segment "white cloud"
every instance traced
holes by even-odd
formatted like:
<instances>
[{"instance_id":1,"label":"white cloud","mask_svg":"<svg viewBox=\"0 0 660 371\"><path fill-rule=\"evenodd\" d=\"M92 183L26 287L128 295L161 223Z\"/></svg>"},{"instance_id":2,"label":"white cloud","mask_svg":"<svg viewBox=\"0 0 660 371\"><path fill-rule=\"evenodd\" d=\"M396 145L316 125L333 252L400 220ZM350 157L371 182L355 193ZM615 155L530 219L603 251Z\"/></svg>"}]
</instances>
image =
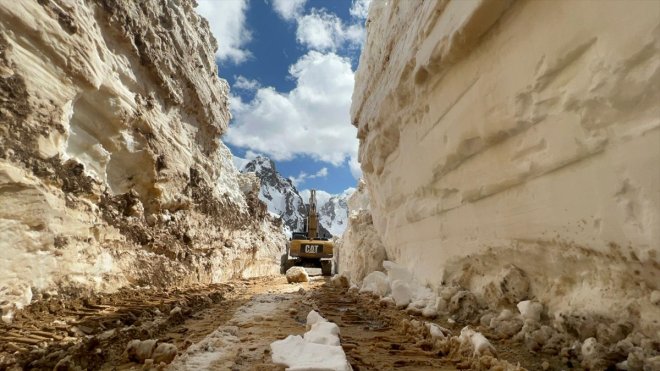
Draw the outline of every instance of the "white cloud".
<instances>
[{"instance_id":1,"label":"white cloud","mask_svg":"<svg viewBox=\"0 0 660 371\"><path fill-rule=\"evenodd\" d=\"M358 24L345 25L339 17L322 9L323 10L312 9L312 12L303 16L297 18L298 24L296 34L297 41L311 49L323 51L334 51L346 44L350 46L358 46L362 44L365 32L364 27Z\"/></svg>"},{"instance_id":2,"label":"white cloud","mask_svg":"<svg viewBox=\"0 0 660 371\"><path fill-rule=\"evenodd\" d=\"M353 0L352 6L351 6L350 10L350 14L354 17L362 19L366 19L368 15L369 6L372 0Z\"/></svg>"},{"instance_id":3,"label":"white cloud","mask_svg":"<svg viewBox=\"0 0 660 371\"><path fill-rule=\"evenodd\" d=\"M307 173L303 172L302 172L296 177L290 176L289 179L293 184L293 185L297 187L300 184L305 181L305 179L308 175Z\"/></svg>"},{"instance_id":4,"label":"white cloud","mask_svg":"<svg viewBox=\"0 0 660 371\"><path fill-rule=\"evenodd\" d=\"M362 177L362 173L360 165L358 161L358 156L356 155L352 155L354 156L351 156L348 163L351 173L355 179L359 179Z\"/></svg>"},{"instance_id":5,"label":"white cloud","mask_svg":"<svg viewBox=\"0 0 660 371\"><path fill-rule=\"evenodd\" d=\"M237 75L239 76L235 76L235 81L232 87L238 89L246 90L248 91L252 91L256 90L261 87L260 83L256 80L249 79L241 75Z\"/></svg>"},{"instance_id":6,"label":"white cloud","mask_svg":"<svg viewBox=\"0 0 660 371\"><path fill-rule=\"evenodd\" d=\"M248 0L224 0L220 1L206 0L198 0L197 12L208 20L212 32L218 43L218 48L216 56L220 61L229 61L238 64L248 59L251 53L243 47L251 40L251 35L246 26L246 11L248 7Z\"/></svg>"},{"instance_id":7,"label":"white cloud","mask_svg":"<svg viewBox=\"0 0 660 371\"><path fill-rule=\"evenodd\" d=\"M326 203L334 195L322 190L316 190L316 197L317 205L322 205ZM309 203L310 192L309 188L304 190L300 191L299 192L305 204Z\"/></svg>"},{"instance_id":8,"label":"white cloud","mask_svg":"<svg viewBox=\"0 0 660 371\"><path fill-rule=\"evenodd\" d=\"M354 76L349 60L334 53L322 53L315 51L310 51L289 68L289 73L296 81L296 87L288 93L280 93L270 86L257 89L254 100L244 103L240 97L231 96L230 103L234 119L225 138L231 144L263 153L278 161L289 160L299 155L304 155L339 166L357 155L358 141L356 137L356 129L350 123L349 111L354 80Z\"/></svg>"},{"instance_id":9,"label":"white cloud","mask_svg":"<svg viewBox=\"0 0 660 371\"><path fill-rule=\"evenodd\" d=\"M245 158L250 161L251 161L260 156L263 156L259 153L255 152L251 150L247 150L245 154Z\"/></svg>"},{"instance_id":10,"label":"white cloud","mask_svg":"<svg viewBox=\"0 0 660 371\"><path fill-rule=\"evenodd\" d=\"M341 195L350 197L356 190L356 188L352 187L348 187L348 188L344 190L341 194Z\"/></svg>"},{"instance_id":11,"label":"white cloud","mask_svg":"<svg viewBox=\"0 0 660 371\"><path fill-rule=\"evenodd\" d=\"M273 0L273 8L276 13L285 20L291 21L299 17L304 9L304 6L307 0Z\"/></svg>"},{"instance_id":12,"label":"white cloud","mask_svg":"<svg viewBox=\"0 0 660 371\"><path fill-rule=\"evenodd\" d=\"M328 171L327 167L324 167L314 174L310 175L305 172L300 172L300 174L296 177L289 177L289 178L296 187L300 184L304 183L306 180L310 179L319 178L323 178L327 177L328 173Z\"/></svg>"}]
</instances>

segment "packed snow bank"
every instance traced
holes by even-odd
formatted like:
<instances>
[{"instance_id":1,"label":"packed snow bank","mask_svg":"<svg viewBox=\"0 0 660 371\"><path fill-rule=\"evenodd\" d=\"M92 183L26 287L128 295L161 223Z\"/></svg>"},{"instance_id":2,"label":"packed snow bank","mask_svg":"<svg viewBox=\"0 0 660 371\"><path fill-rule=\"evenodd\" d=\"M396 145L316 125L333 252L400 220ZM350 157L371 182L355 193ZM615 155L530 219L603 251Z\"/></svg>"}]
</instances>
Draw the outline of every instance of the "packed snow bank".
<instances>
[{"instance_id":1,"label":"packed snow bank","mask_svg":"<svg viewBox=\"0 0 660 371\"><path fill-rule=\"evenodd\" d=\"M437 289L444 283L455 283L472 292L473 298L491 307L535 299L553 316L584 337L593 335L593 326L580 325L578 317L609 326L618 319L628 319L648 337L658 338L660 308L649 299L658 288L660 232L660 108L660 22L658 2L470 1L381 1L371 5L366 39L356 77L351 112L360 139L359 158L369 192L373 231L349 238L354 241L378 235L389 259L414 271L415 277ZM340 256L340 269L357 282L368 265L376 263L382 254L370 260L369 254L350 263ZM353 255L363 247L356 243Z\"/></svg>"},{"instance_id":2,"label":"packed snow bank","mask_svg":"<svg viewBox=\"0 0 660 371\"><path fill-rule=\"evenodd\" d=\"M365 277L360 288L360 292L370 292L378 296L386 296L390 291L390 284L387 276L385 273L378 271L374 271Z\"/></svg>"},{"instance_id":3,"label":"packed snow bank","mask_svg":"<svg viewBox=\"0 0 660 371\"><path fill-rule=\"evenodd\" d=\"M369 200L367 187L364 181L360 179L357 189L350 197L347 202L349 210L348 225L340 240L335 247L335 257L337 272L344 275L353 283L359 283L370 272L381 269L381 264L386 258L385 248L381 241L378 233L374 228L369 205Z\"/></svg>"},{"instance_id":4,"label":"packed snow bank","mask_svg":"<svg viewBox=\"0 0 660 371\"><path fill-rule=\"evenodd\" d=\"M228 84L217 76L213 39L207 22L194 11L193 2L146 0L137 5L131 0L101 2L0 1L0 66L2 85L0 104L0 252L0 300L3 320L10 321L13 311L46 294L110 291L127 284L158 286L216 282L237 277L276 274L284 238L258 199L258 180L238 173L233 164L230 151L219 139L229 125Z\"/></svg>"},{"instance_id":5,"label":"packed snow bank","mask_svg":"<svg viewBox=\"0 0 660 371\"><path fill-rule=\"evenodd\" d=\"M273 363L288 366L287 370L312 370L347 371L352 369L340 344L338 326L322 317L315 311L311 311L307 317L307 331L302 337L298 335L289 335L286 339L275 341L271 345Z\"/></svg>"}]
</instances>

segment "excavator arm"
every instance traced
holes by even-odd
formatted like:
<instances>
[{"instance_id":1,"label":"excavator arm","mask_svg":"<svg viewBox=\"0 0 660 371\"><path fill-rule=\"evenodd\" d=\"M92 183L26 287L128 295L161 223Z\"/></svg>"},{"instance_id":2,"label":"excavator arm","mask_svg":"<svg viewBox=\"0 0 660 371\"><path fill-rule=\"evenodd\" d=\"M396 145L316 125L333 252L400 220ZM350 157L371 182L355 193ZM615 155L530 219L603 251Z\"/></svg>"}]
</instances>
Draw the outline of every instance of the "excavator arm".
<instances>
[{"instance_id":1,"label":"excavator arm","mask_svg":"<svg viewBox=\"0 0 660 371\"><path fill-rule=\"evenodd\" d=\"M305 233L294 233L287 246L287 253L283 255L282 264L282 273L285 273L290 267L295 265L309 267L320 267L324 276L330 276L332 271L333 243L325 239L319 239L319 219L316 201L316 191L312 189L310 192L309 204L307 209L308 213L306 223L306 229Z\"/></svg>"},{"instance_id":2,"label":"excavator arm","mask_svg":"<svg viewBox=\"0 0 660 371\"><path fill-rule=\"evenodd\" d=\"M309 240L313 240L318 238L318 217L316 201L316 190L312 189L310 192L310 196L308 209L307 224L307 236Z\"/></svg>"}]
</instances>

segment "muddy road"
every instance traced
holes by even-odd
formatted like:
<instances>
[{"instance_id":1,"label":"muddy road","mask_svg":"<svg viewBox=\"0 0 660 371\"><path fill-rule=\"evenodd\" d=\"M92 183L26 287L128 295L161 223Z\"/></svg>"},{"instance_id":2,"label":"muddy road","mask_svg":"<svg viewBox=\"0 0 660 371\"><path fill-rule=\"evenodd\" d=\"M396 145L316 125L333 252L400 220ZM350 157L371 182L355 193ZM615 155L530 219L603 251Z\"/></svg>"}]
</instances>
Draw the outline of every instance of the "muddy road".
<instances>
[{"instance_id":1,"label":"muddy road","mask_svg":"<svg viewBox=\"0 0 660 371\"><path fill-rule=\"evenodd\" d=\"M421 319L370 296L331 282L329 278L313 275L308 283L287 284L285 277L279 276L173 290L159 290L147 288L125 290L109 295L99 295L80 300L45 299L37 301L17 316L11 325L0 324L0 369L71 370L80 369L125 370L146 368L141 359L130 360L125 348L130 341L152 339L175 345L176 358L166 368L177 370L284 370L285 366L272 364L270 344L289 335L304 334L307 315L312 308L340 327L342 345L353 370L445 370L468 369L506 369L506 365L488 357L475 358L450 342L439 343L430 336ZM531 370L566 368L558 359L546 359L541 355L531 354L521 345L504 341L494 343L499 359L508 361L509 370L518 365ZM433 321L456 335L463 326L438 317ZM148 358L146 366L158 367Z\"/></svg>"}]
</instances>

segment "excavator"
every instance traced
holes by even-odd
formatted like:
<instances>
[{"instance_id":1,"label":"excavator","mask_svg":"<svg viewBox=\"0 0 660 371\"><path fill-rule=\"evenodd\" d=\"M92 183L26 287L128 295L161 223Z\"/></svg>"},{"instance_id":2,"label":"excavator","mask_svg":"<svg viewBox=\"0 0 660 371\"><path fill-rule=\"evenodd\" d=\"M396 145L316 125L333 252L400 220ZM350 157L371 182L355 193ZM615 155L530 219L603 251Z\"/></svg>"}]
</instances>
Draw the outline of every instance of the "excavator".
<instances>
[{"instance_id":1,"label":"excavator","mask_svg":"<svg viewBox=\"0 0 660 371\"><path fill-rule=\"evenodd\" d=\"M282 257L281 268L283 274L290 268L296 266L321 268L323 276L331 276L332 272L333 244L328 238L319 236L319 216L317 211L316 196L316 190L312 189L310 192L309 204L307 208L306 231L302 232L293 232L286 247L286 252Z\"/></svg>"}]
</instances>

